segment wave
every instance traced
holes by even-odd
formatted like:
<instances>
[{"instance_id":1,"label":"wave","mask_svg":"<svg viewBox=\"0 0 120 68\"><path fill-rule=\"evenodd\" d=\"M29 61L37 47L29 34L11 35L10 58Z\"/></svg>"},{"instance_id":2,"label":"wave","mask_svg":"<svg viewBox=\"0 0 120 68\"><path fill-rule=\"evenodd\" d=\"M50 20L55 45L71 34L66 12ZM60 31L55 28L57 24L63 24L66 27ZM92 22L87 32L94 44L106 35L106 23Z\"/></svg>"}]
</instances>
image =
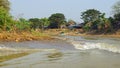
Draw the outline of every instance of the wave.
<instances>
[{"instance_id":1,"label":"wave","mask_svg":"<svg viewBox=\"0 0 120 68\"><path fill-rule=\"evenodd\" d=\"M107 43L99 43L89 42L85 42L81 41L83 42L70 40L69 42L77 49L82 50L95 49L97 49L104 50L116 53L120 53L120 47L118 47L118 46Z\"/></svg>"},{"instance_id":2,"label":"wave","mask_svg":"<svg viewBox=\"0 0 120 68\"><path fill-rule=\"evenodd\" d=\"M58 50L55 49L48 49L36 48L37 49L31 48L18 48L8 47L4 45L0 45L0 51L4 52L2 51L9 52L15 52L19 53L24 52L40 52L38 51L43 52L56 51Z\"/></svg>"},{"instance_id":3,"label":"wave","mask_svg":"<svg viewBox=\"0 0 120 68\"><path fill-rule=\"evenodd\" d=\"M0 50L6 50L13 51L17 51L17 49L15 48L7 47L3 45L0 45Z\"/></svg>"}]
</instances>

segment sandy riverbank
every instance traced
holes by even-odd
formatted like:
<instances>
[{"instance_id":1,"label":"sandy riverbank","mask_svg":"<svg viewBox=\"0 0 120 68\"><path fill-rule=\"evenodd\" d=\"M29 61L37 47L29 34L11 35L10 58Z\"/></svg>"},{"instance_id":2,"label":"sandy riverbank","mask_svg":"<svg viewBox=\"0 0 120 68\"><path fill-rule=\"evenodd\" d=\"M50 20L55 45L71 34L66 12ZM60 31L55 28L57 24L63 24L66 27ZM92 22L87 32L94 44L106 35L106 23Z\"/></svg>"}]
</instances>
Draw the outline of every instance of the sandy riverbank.
<instances>
[{"instance_id":1,"label":"sandy riverbank","mask_svg":"<svg viewBox=\"0 0 120 68\"><path fill-rule=\"evenodd\" d=\"M0 32L0 41L14 41L18 42L22 41L26 41L39 40L50 40L54 39L47 34L41 33L36 31L32 32L12 32L2 31L4 32Z\"/></svg>"}]
</instances>

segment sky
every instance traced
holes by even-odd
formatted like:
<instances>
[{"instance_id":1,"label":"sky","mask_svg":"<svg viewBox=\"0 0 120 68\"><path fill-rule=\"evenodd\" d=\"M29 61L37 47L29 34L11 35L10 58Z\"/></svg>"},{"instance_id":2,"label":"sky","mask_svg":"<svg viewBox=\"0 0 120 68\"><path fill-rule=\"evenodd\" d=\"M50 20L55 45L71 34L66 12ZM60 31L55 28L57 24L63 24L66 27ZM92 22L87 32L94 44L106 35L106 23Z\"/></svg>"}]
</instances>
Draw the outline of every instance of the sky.
<instances>
[{"instance_id":1,"label":"sky","mask_svg":"<svg viewBox=\"0 0 120 68\"><path fill-rule=\"evenodd\" d=\"M11 13L15 18L19 18L22 17L27 19L32 18L42 18L51 16L51 14L58 13L63 13L65 16L67 20L71 19L77 22L82 22L81 18L80 20L81 12L87 11L85 10L90 9L96 9L102 12L106 13L106 17L108 17L112 15L112 6L119 0L9 0L11 3Z\"/></svg>"}]
</instances>

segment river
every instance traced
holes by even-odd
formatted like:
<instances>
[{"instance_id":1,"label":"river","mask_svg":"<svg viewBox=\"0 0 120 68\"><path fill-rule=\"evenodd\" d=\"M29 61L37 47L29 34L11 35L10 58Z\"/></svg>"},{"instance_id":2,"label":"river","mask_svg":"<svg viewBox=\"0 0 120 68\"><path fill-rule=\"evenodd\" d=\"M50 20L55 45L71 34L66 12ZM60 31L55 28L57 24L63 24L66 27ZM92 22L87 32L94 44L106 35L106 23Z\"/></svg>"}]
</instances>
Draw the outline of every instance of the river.
<instances>
[{"instance_id":1,"label":"river","mask_svg":"<svg viewBox=\"0 0 120 68\"><path fill-rule=\"evenodd\" d=\"M10 49L24 49L22 50L29 49L42 49L42 50L28 55L26 56L14 59L0 63L0 65L3 65L0 68L120 68L120 38L107 38L95 37L90 37L72 36L61 36L58 38L63 40L42 41L35 41L17 42L1 42L0 45L1 50L2 48L6 49L7 47L8 51Z\"/></svg>"}]
</instances>

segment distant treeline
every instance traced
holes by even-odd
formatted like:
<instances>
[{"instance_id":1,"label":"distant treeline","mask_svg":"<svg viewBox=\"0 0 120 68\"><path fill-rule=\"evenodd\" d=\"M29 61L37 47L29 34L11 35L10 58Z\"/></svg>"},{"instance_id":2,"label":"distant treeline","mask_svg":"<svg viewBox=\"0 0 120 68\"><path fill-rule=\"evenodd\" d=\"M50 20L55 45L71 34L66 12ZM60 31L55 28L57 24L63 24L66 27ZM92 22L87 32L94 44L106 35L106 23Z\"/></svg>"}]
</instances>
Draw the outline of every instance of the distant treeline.
<instances>
[{"instance_id":1,"label":"distant treeline","mask_svg":"<svg viewBox=\"0 0 120 68\"><path fill-rule=\"evenodd\" d=\"M3 30L6 31L20 31L25 30L30 31L32 29L34 30L39 29L43 29L56 28L60 29L58 28L65 28L69 26L76 25L76 22L73 20L69 20L67 21L64 15L65 14L59 13L57 13L51 14L51 16L47 18L48 17L44 18L31 18L27 20L23 18L15 19L17 20L13 19L13 18L9 12L10 8L10 4L8 0L0 0L0 30L3 31ZM81 13L81 16L80 16L83 21L82 25L78 25L83 28L80 29L82 29L86 32L95 33L109 33L113 32L113 33L119 30L120 28L120 8L119 10L120 5L120 1L119 1L114 5L113 6L113 11L114 9L113 13L114 12L112 17L107 18L105 17L105 13L100 12L99 10L93 9L89 9Z\"/></svg>"}]
</instances>

